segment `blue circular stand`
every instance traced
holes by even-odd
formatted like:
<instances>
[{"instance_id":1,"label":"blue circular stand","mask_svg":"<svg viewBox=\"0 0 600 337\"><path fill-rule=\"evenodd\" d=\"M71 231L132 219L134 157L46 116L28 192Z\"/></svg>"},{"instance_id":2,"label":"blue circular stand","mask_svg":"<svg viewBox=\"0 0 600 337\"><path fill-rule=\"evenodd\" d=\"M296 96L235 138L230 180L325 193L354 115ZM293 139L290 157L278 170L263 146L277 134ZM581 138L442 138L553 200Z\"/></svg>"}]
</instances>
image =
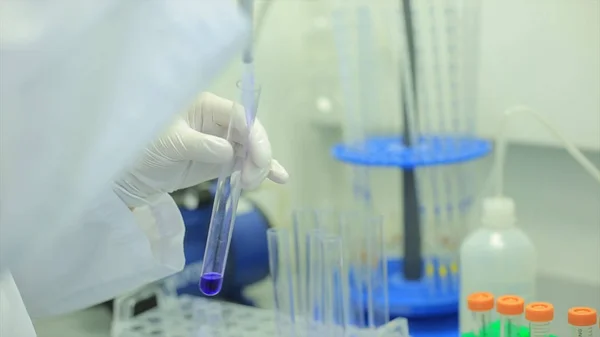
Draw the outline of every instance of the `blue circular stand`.
<instances>
[{"instance_id":1,"label":"blue circular stand","mask_svg":"<svg viewBox=\"0 0 600 337\"><path fill-rule=\"evenodd\" d=\"M401 137L397 136L389 136L385 137L372 137L361 143L352 145L338 144L332 148L332 154L337 160L355 165L412 168L420 166L446 165L469 161L486 156L492 149L492 142L483 139L446 136L421 136L415 145L409 147L405 146Z\"/></svg>"},{"instance_id":2,"label":"blue circular stand","mask_svg":"<svg viewBox=\"0 0 600 337\"><path fill-rule=\"evenodd\" d=\"M458 284L451 284L449 279L445 280L434 278L429 280L407 281L402 277L403 263L402 259L389 259L388 264L388 298L390 318L403 317L408 319L411 337L458 337L458 302L459 298L458 289Z\"/></svg>"}]
</instances>

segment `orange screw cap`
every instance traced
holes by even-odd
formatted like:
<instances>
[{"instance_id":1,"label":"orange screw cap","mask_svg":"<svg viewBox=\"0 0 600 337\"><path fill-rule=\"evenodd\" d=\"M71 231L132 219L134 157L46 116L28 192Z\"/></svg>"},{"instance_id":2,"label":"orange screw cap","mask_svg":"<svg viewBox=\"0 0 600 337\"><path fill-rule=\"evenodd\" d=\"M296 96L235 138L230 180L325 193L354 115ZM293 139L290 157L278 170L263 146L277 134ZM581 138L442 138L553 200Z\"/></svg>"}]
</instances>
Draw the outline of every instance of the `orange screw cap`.
<instances>
[{"instance_id":1,"label":"orange screw cap","mask_svg":"<svg viewBox=\"0 0 600 337\"><path fill-rule=\"evenodd\" d=\"M494 309L494 298L493 294L486 292L477 292L472 294L468 296L467 301L469 310L479 312L488 311Z\"/></svg>"},{"instance_id":2,"label":"orange screw cap","mask_svg":"<svg viewBox=\"0 0 600 337\"><path fill-rule=\"evenodd\" d=\"M574 307L568 310L568 321L570 325L581 327L594 326L597 322L597 312L595 309L586 307Z\"/></svg>"},{"instance_id":3,"label":"orange screw cap","mask_svg":"<svg viewBox=\"0 0 600 337\"><path fill-rule=\"evenodd\" d=\"M552 304L545 302L534 302L527 305L525 309L525 315L527 320L531 322L541 323L545 322L549 322L553 320L554 316L554 308Z\"/></svg>"},{"instance_id":4,"label":"orange screw cap","mask_svg":"<svg viewBox=\"0 0 600 337\"><path fill-rule=\"evenodd\" d=\"M509 315L514 316L523 314L525 308L525 304L524 299L518 296L512 295L500 296L496 301L496 309L499 314L505 315Z\"/></svg>"}]
</instances>

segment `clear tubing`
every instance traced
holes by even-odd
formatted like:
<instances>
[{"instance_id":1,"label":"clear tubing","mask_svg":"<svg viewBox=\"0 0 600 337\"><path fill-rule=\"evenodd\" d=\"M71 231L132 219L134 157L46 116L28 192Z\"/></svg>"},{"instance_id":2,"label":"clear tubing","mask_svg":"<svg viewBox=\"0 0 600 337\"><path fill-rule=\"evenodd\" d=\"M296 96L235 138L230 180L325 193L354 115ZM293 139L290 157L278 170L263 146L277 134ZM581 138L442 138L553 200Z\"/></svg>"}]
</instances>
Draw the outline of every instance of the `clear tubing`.
<instances>
[{"instance_id":1,"label":"clear tubing","mask_svg":"<svg viewBox=\"0 0 600 337\"><path fill-rule=\"evenodd\" d=\"M489 330L491 322L491 311L473 311L472 313L473 325L472 323L473 328L473 332L474 336L479 337L485 337L489 336Z\"/></svg>"},{"instance_id":2,"label":"clear tubing","mask_svg":"<svg viewBox=\"0 0 600 337\"><path fill-rule=\"evenodd\" d=\"M519 337L521 333L519 333L521 325L521 315L501 315L500 319L501 323L500 332L500 337Z\"/></svg>"},{"instance_id":3,"label":"clear tubing","mask_svg":"<svg viewBox=\"0 0 600 337\"><path fill-rule=\"evenodd\" d=\"M594 325L586 326L577 326L571 325L571 336L574 337L594 337Z\"/></svg>"},{"instance_id":4,"label":"clear tubing","mask_svg":"<svg viewBox=\"0 0 600 337\"><path fill-rule=\"evenodd\" d=\"M280 336L296 336L295 311L293 281L292 270L293 262L290 251L292 246L289 231L284 228L275 229L271 227L267 232L270 271L273 282L277 328Z\"/></svg>"},{"instance_id":5,"label":"clear tubing","mask_svg":"<svg viewBox=\"0 0 600 337\"><path fill-rule=\"evenodd\" d=\"M323 292L325 296L324 319L324 326L327 330L327 336L336 337L343 337L346 330L346 318L349 304L345 296L347 292L345 289L343 259L342 240L340 236L334 235L323 235L320 239L323 255L323 274L324 280L323 284L324 288Z\"/></svg>"},{"instance_id":6,"label":"clear tubing","mask_svg":"<svg viewBox=\"0 0 600 337\"><path fill-rule=\"evenodd\" d=\"M560 141L570 155L600 184L600 170L568 139L544 116L528 107L524 106L515 106L505 111L501 124L496 137L497 145L494 167L491 173L496 175L495 187L497 196L503 196L504 180L504 167L505 155L507 146L505 133L511 117L516 114L527 114L534 118L541 124L556 138ZM487 180L491 179L491 175Z\"/></svg>"},{"instance_id":7,"label":"clear tubing","mask_svg":"<svg viewBox=\"0 0 600 337\"><path fill-rule=\"evenodd\" d=\"M530 322L529 325L530 333L530 337L550 337L550 330L551 322Z\"/></svg>"},{"instance_id":8,"label":"clear tubing","mask_svg":"<svg viewBox=\"0 0 600 337\"><path fill-rule=\"evenodd\" d=\"M242 188L241 177L243 173L243 162L247 155L244 146L234 143L232 136L236 124L239 128L241 111L238 104L233 104L230 123L228 129L226 139L234 146L235 154L231 162L223 166L219 176L213 205L200 282L200 289L206 296L214 296L220 292L222 285L232 233L234 228L237 207ZM260 87L256 89L250 68L244 74L242 81L237 85L241 92L241 98L245 114L245 122L248 130L252 130L257 110L257 105L260 94ZM244 137L244 144L248 141L249 131Z\"/></svg>"}]
</instances>

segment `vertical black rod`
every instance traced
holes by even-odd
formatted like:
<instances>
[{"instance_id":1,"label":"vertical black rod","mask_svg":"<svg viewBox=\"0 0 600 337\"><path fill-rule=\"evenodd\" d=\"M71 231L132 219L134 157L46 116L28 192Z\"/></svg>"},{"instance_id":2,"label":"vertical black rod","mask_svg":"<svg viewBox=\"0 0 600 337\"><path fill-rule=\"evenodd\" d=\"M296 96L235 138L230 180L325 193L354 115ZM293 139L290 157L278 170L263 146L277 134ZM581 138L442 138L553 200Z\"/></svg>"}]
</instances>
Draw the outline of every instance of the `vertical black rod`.
<instances>
[{"instance_id":1,"label":"vertical black rod","mask_svg":"<svg viewBox=\"0 0 600 337\"><path fill-rule=\"evenodd\" d=\"M422 250L422 244L420 220L420 210L417 190L415 169L409 168L402 171L403 188L402 192L404 203L404 215L403 219L404 227L404 258L403 271L405 279L410 280L417 280L421 279L423 273ZM405 26L407 52L409 59L410 69L404 69L400 67L401 71L410 71L410 75L412 80L412 90L407 90L409 83L403 83L402 87L404 91L404 98L402 102L403 138L404 143L407 147L414 146L412 143L413 134L416 130L411 130L408 115L407 95L414 94L413 101L416 107L417 97L417 87L415 41L412 12L411 7L411 0L402 0L402 7ZM401 74L401 79L405 78ZM415 110L412 114L416 114Z\"/></svg>"}]
</instances>

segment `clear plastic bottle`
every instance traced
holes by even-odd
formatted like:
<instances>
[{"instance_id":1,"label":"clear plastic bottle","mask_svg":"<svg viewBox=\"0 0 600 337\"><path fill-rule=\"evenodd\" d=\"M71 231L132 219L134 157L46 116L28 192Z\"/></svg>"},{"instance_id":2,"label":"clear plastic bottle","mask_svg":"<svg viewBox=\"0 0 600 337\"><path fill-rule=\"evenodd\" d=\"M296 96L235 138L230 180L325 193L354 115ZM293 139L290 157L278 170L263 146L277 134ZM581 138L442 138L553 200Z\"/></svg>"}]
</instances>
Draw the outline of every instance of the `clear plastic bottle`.
<instances>
[{"instance_id":1,"label":"clear plastic bottle","mask_svg":"<svg viewBox=\"0 0 600 337\"><path fill-rule=\"evenodd\" d=\"M460 252L461 272L460 276L461 288L460 315L460 327L461 333L469 333L471 314L468 308L467 295L472 293L484 291L496 294L512 294L520 297L526 302L533 301L535 294L536 259L535 247L529 238L516 224L514 201L510 198L500 197L484 199L483 206L482 226L470 234L463 242Z\"/></svg>"}]
</instances>

